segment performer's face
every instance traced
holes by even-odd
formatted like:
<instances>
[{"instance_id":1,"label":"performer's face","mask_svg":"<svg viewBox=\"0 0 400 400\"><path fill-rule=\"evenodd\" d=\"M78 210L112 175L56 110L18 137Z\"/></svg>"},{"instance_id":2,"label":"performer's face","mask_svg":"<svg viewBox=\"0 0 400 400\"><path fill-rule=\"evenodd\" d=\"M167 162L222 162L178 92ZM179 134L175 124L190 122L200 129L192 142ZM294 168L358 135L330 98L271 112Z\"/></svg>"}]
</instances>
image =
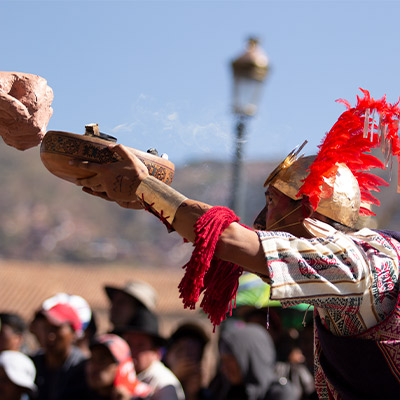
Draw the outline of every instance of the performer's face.
<instances>
[{"instance_id":1,"label":"performer's face","mask_svg":"<svg viewBox=\"0 0 400 400\"><path fill-rule=\"evenodd\" d=\"M263 210L259 214L255 220L253 225L256 230L285 231L292 233L293 227L299 224L302 218L301 209L301 202L293 200L275 188L270 186L265 193L266 200L266 204Z\"/></svg>"}]
</instances>

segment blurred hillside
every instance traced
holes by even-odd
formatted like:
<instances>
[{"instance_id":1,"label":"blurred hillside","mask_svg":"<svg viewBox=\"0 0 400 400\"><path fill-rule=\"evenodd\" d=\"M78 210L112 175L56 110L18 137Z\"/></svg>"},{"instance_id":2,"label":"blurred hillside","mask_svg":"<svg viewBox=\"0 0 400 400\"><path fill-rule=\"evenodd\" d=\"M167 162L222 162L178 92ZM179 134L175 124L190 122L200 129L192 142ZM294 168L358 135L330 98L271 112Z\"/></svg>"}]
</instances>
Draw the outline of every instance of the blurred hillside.
<instances>
[{"instance_id":1,"label":"blurred hillside","mask_svg":"<svg viewBox=\"0 0 400 400\"><path fill-rule=\"evenodd\" d=\"M190 244L184 244L181 238L175 233L168 234L166 228L153 216L146 212L123 209L117 205L85 194L77 186L53 176L41 163L39 147L23 152L18 151L0 143L0 189L0 258L4 259L27 260L48 263L58 262L81 263L123 262L138 266L142 264L165 267L183 265L189 258L192 248ZM173 186L187 196L215 205L228 205L230 185L230 165L213 161L190 164L176 170ZM246 214L242 219L242 223L251 224L258 211L263 207L264 197L263 182L275 163L253 163L246 165Z\"/></svg>"}]
</instances>

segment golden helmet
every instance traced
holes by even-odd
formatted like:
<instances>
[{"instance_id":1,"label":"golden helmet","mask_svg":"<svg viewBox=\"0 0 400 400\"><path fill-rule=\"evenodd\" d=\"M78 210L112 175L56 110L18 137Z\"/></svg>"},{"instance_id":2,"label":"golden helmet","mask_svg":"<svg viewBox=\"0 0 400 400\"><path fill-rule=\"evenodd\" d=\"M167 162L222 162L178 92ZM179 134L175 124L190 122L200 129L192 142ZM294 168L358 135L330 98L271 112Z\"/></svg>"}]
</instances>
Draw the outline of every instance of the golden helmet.
<instances>
[{"instance_id":1,"label":"golden helmet","mask_svg":"<svg viewBox=\"0 0 400 400\"><path fill-rule=\"evenodd\" d=\"M357 180L348 167L344 164L337 164L337 168L336 177L331 180L325 180L323 193L326 194L321 198L316 211L319 213L335 221L352 228L356 225L359 215L361 200L360 190ZM309 173L309 168L313 162L316 156L308 156L289 161L286 159L276 168L266 181L264 186L271 185L293 200L299 200L298 193L300 189Z\"/></svg>"},{"instance_id":2,"label":"golden helmet","mask_svg":"<svg viewBox=\"0 0 400 400\"><path fill-rule=\"evenodd\" d=\"M302 197L297 195L308 196L310 203L317 212L336 221L352 228L356 227L360 214L364 216L375 215L366 205L371 204L379 205L379 201L372 195L370 191L380 191L379 186L388 186L385 180L368 171L378 168L384 169L391 164L392 157L398 155L400 151L399 139L400 109L399 103L391 104L386 101L386 97L376 100L372 98L367 90L361 89L364 97L357 97L357 104L353 107L343 99L337 100L346 106L347 110L341 114L337 121L326 135L323 141L319 146L318 156L304 157L297 155L307 142L306 140L299 148L294 149L276 169L269 176L264 186L272 185L289 197L296 200ZM380 161L377 157L371 154L371 150L380 148L385 162ZM400 188L400 178L397 186Z\"/></svg>"}]
</instances>

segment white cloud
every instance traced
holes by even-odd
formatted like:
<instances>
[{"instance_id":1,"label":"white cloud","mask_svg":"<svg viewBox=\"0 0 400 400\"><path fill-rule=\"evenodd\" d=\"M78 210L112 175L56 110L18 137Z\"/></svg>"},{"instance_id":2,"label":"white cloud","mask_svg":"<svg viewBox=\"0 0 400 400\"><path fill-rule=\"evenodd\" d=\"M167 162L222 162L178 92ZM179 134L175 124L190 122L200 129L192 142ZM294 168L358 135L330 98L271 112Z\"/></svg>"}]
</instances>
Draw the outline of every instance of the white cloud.
<instances>
[{"instance_id":1,"label":"white cloud","mask_svg":"<svg viewBox=\"0 0 400 400\"><path fill-rule=\"evenodd\" d=\"M112 133L127 132L131 132L133 128L133 125L131 124L121 123L123 124L120 124L111 129Z\"/></svg>"},{"instance_id":2,"label":"white cloud","mask_svg":"<svg viewBox=\"0 0 400 400\"><path fill-rule=\"evenodd\" d=\"M168 115L167 118L169 121L173 121L178 119L178 113L176 112L173 113Z\"/></svg>"}]
</instances>

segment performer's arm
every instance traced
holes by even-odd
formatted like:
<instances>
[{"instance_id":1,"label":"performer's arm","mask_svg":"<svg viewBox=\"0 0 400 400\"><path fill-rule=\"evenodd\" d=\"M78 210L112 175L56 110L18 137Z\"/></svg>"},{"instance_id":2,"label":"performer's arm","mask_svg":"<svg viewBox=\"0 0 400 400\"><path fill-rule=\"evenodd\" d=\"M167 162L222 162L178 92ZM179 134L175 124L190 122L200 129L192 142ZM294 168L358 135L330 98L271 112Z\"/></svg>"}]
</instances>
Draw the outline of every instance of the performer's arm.
<instances>
[{"instance_id":1,"label":"performer's arm","mask_svg":"<svg viewBox=\"0 0 400 400\"><path fill-rule=\"evenodd\" d=\"M297 238L289 234L270 232L255 232L244 227L237 223L232 223L222 233L217 244L215 255L223 260L232 262L249 271L272 278L273 295L282 300L296 298L303 301L308 296L308 287L314 294L327 293L342 298L349 292L361 295L365 289L367 269L366 264L356 250L354 245L350 246L351 240L343 236L329 238L323 243L317 239L312 240ZM81 168L86 168L97 174L91 178L79 180L78 184L91 188L92 193L102 193L115 201L127 201L134 205L138 196L148 203L159 214L167 217L175 230L184 238L193 242L195 238L194 227L197 221L212 206L193 200L187 199L177 191L149 176L147 168L134 156L126 151L123 146L119 145L113 148L123 159L123 161L107 165L81 163Z\"/></svg>"},{"instance_id":2,"label":"performer's arm","mask_svg":"<svg viewBox=\"0 0 400 400\"><path fill-rule=\"evenodd\" d=\"M232 262L242 267L251 272L263 274L267 273L264 253L258 237L255 232L244 227L237 223L232 223L224 231L221 235L217 245L215 255L223 260ZM193 229L194 225L200 216L204 214L211 206L197 201L188 199L181 204L177 211L173 224L174 229L182 236L193 243L195 238Z\"/></svg>"},{"instance_id":3,"label":"performer's arm","mask_svg":"<svg viewBox=\"0 0 400 400\"><path fill-rule=\"evenodd\" d=\"M122 161L106 165L77 161L73 161L72 165L93 171L96 175L90 178L81 179L76 182L79 186L83 186L85 191L91 194L114 201L123 206L131 208L144 208L138 197L152 207L161 217L168 217L168 221L181 236L189 241L194 242L195 238L194 226L199 218L213 206L194 200L188 199L174 189L151 177L143 163L122 145L117 145L111 148L122 157ZM237 223L232 223L222 234L218 242L215 255L224 260L229 261L241 266L249 271L266 275L266 264L264 254L258 237L255 232L244 227Z\"/></svg>"}]
</instances>

